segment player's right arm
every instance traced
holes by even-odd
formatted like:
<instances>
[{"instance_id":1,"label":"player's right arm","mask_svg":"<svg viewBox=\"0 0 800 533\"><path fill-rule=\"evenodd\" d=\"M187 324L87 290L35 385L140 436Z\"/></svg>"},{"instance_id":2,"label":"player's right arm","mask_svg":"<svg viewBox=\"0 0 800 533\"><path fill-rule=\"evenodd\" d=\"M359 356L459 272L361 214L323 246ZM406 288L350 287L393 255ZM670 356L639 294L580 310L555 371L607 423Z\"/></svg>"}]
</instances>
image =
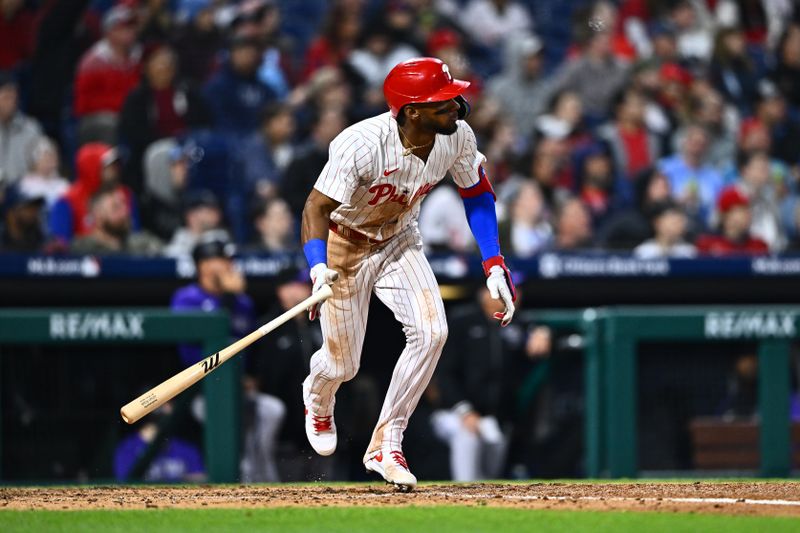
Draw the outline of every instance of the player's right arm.
<instances>
[{"instance_id":1,"label":"player's right arm","mask_svg":"<svg viewBox=\"0 0 800 533\"><path fill-rule=\"evenodd\" d=\"M329 158L305 204L302 219L301 237L304 252L311 270L310 274L313 285L312 293L318 291L324 284L332 284L339 274L327 267L327 239L331 214L341 205L348 202L358 186L360 176L369 168L371 153L363 141L363 137L357 132L347 129L334 139L329 148ZM309 318L313 321L317 314L319 304L309 309Z\"/></svg>"},{"instance_id":2,"label":"player's right arm","mask_svg":"<svg viewBox=\"0 0 800 533\"><path fill-rule=\"evenodd\" d=\"M316 189L312 190L305 204L302 216L301 238L303 245L303 249L310 268L310 275L313 285L312 293L316 292L324 285L333 283L338 277L338 273L327 267L327 238L329 229L330 215L341 203L323 194ZM309 319L313 321L318 314L320 303L309 308Z\"/></svg>"}]
</instances>

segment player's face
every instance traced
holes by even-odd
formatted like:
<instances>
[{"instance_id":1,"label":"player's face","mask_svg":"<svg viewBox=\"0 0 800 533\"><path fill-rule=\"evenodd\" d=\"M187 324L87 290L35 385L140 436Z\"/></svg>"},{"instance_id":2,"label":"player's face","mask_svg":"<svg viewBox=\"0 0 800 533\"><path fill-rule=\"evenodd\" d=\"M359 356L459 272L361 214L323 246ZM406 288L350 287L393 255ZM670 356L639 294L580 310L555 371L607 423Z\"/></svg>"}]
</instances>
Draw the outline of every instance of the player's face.
<instances>
[{"instance_id":1,"label":"player's face","mask_svg":"<svg viewBox=\"0 0 800 533\"><path fill-rule=\"evenodd\" d=\"M449 135L454 134L457 130L457 124L459 105L455 100L451 100L426 104L419 104L418 108L420 115L420 123L423 128L433 131L438 134Z\"/></svg>"}]
</instances>

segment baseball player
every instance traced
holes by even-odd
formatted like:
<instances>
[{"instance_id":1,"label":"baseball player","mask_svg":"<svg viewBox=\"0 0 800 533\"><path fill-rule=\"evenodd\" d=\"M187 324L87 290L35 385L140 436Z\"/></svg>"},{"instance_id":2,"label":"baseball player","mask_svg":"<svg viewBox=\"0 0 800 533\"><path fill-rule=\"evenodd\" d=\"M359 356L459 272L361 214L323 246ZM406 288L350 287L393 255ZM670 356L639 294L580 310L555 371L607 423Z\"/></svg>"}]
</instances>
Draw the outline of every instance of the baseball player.
<instances>
[{"instance_id":1,"label":"baseball player","mask_svg":"<svg viewBox=\"0 0 800 533\"><path fill-rule=\"evenodd\" d=\"M310 320L320 315L324 344L311 358L310 373L303 383L306 434L312 447L321 455L333 454L338 443L334 418L335 395L340 385L354 377L358 370L372 292L391 309L406 334L406 345L398 360L373 435L363 459L367 471L375 472L405 492L413 489L417 483L402 453L402 438L409 419L433 373L448 334L443 305L435 277L423 253L417 222L422 199L449 171L463 199L467 219L481 251L488 288L493 298L502 300L506 309L494 315L504 327L514 315L515 290L499 248L494 193L483 170L484 156L477 150L476 137L464 119L470 109L462 95L470 83L453 78L446 64L436 58L414 58L395 65L384 81L384 94L391 111L360 122L342 131L329 146L329 158L306 202L302 219L302 237L314 292L331 283L334 295L320 307L309 308Z\"/></svg>"}]
</instances>

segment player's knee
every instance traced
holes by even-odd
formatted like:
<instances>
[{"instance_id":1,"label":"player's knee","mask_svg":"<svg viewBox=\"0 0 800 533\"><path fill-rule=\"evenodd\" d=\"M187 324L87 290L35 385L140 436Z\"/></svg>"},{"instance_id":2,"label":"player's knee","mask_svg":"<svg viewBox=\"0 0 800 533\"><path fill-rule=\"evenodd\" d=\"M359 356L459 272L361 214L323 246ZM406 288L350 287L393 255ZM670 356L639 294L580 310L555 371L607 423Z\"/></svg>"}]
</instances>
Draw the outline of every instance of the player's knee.
<instances>
[{"instance_id":1,"label":"player's knee","mask_svg":"<svg viewBox=\"0 0 800 533\"><path fill-rule=\"evenodd\" d=\"M432 348L440 349L443 347L447 339L449 331L445 321L437 322L430 323L430 335Z\"/></svg>"},{"instance_id":2,"label":"player's knee","mask_svg":"<svg viewBox=\"0 0 800 533\"><path fill-rule=\"evenodd\" d=\"M357 375L359 368L358 363L353 365L348 365L342 373L342 377L343 381L349 381L353 379Z\"/></svg>"}]
</instances>

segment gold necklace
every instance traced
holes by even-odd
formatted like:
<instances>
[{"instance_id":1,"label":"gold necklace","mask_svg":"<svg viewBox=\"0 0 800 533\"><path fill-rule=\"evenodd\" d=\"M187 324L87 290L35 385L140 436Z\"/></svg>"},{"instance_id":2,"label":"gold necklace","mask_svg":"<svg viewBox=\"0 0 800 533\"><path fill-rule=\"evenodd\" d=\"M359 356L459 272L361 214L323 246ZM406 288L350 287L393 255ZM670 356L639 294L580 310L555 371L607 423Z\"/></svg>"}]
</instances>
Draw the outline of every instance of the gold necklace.
<instances>
[{"instance_id":1,"label":"gold necklace","mask_svg":"<svg viewBox=\"0 0 800 533\"><path fill-rule=\"evenodd\" d=\"M411 155L413 151L417 149L426 147L430 145L435 141L435 136L431 141L422 145L413 145L409 147L404 149L403 156L407 156ZM405 141L411 143L407 136L405 135L400 126L398 126L398 131Z\"/></svg>"}]
</instances>

